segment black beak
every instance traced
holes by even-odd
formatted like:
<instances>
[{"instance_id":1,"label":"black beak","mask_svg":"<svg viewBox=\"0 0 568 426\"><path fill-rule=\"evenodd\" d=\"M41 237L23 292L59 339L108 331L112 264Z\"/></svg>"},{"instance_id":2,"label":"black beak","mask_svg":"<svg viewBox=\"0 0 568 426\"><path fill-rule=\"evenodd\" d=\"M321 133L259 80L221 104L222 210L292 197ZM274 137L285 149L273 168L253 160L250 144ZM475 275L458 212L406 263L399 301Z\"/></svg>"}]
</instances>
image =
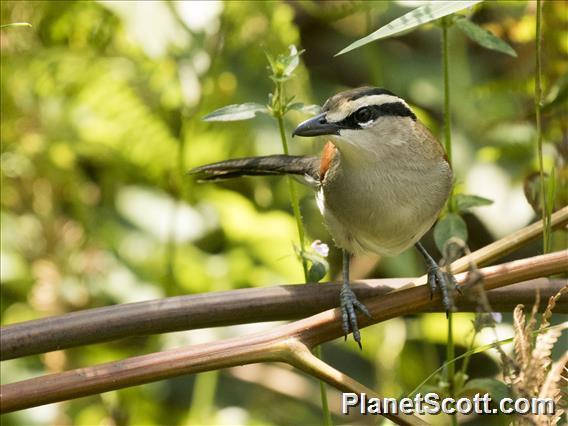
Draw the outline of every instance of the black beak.
<instances>
[{"instance_id":1,"label":"black beak","mask_svg":"<svg viewBox=\"0 0 568 426\"><path fill-rule=\"evenodd\" d=\"M292 136L298 135L299 136L307 136L330 135L338 135L340 128L337 124L328 122L325 117L326 112L318 115L299 124L292 134Z\"/></svg>"}]
</instances>

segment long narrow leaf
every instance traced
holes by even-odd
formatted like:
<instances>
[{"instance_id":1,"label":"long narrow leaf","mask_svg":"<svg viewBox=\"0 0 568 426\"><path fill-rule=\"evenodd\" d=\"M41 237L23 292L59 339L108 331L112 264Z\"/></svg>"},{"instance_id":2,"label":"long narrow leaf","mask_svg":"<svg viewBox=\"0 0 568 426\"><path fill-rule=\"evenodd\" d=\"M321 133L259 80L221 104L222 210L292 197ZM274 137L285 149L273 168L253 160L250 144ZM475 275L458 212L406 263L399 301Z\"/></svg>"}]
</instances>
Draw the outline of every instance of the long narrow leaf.
<instances>
[{"instance_id":1,"label":"long narrow leaf","mask_svg":"<svg viewBox=\"0 0 568 426\"><path fill-rule=\"evenodd\" d=\"M472 40L484 47L488 49L497 51L515 57L517 57L515 50L507 43L487 30L483 28L463 17L461 17L454 20L454 22L459 29Z\"/></svg>"},{"instance_id":2,"label":"long narrow leaf","mask_svg":"<svg viewBox=\"0 0 568 426\"><path fill-rule=\"evenodd\" d=\"M489 199L475 195L465 194L456 194L455 199L457 210L460 212L464 212L474 207L483 206L489 205L493 203L493 201Z\"/></svg>"},{"instance_id":3,"label":"long narrow leaf","mask_svg":"<svg viewBox=\"0 0 568 426\"><path fill-rule=\"evenodd\" d=\"M321 113L321 106L312 104L308 105L301 103L293 103L288 106L289 111L290 110L295 110L303 112L308 114L315 115Z\"/></svg>"},{"instance_id":4,"label":"long narrow leaf","mask_svg":"<svg viewBox=\"0 0 568 426\"><path fill-rule=\"evenodd\" d=\"M254 103L245 103L243 104L238 104L226 106L210 113L203 117L203 121L232 121L247 120L255 117L258 112L262 113L269 114L270 112L265 105Z\"/></svg>"},{"instance_id":5,"label":"long narrow leaf","mask_svg":"<svg viewBox=\"0 0 568 426\"><path fill-rule=\"evenodd\" d=\"M25 22L20 22L16 23L12 23L1 25L0 24L0 29L15 27L31 27L33 26L29 23Z\"/></svg>"},{"instance_id":6,"label":"long narrow leaf","mask_svg":"<svg viewBox=\"0 0 568 426\"><path fill-rule=\"evenodd\" d=\"M473 0L469 1L446 1L434 2L418 8L392 21L371 34L358 40L345 48L335 55L336 56L343 54L367 44L373 41L405 33L420 26L474 5L481 2L483 0Z\"/></svg>"}]
</instances>

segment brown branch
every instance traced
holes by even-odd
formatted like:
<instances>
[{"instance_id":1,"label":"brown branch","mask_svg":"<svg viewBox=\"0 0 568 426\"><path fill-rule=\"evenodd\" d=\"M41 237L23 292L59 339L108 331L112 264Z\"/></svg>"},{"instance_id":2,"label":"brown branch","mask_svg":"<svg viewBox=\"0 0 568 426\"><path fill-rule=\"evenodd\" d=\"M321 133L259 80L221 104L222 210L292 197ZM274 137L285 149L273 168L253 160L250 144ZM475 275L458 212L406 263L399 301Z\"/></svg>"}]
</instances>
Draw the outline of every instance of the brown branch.
<instances>
[{"instance_id":1,"label":"brown branch","mask_svg":"<svg viewBox=\"0 0 568 426\"><path fill-rule=\"evenodd\" d=\"M320 284L290 285L266 288L254 288L176 297L92 309L6 326L0 329L0 359L5 360L131 336L157 334L166 332L258 322L292 320L303 318L337 306L340 283L321 283ZM511 312L517 304L532 306L535 300L535 290L539 289L543 301L555 294L564 285L564 281L541 278L490 291L486 294L490 304L496 312ZM381 296L406 285L414 278L365 280L353 283L352 287L361 300L376 296ZM463 298L457 307L460 312L474 312L478 309L477 301ZM439 303L416 312L444 312L444 307ZM568 313L568 302L558 305L556 312Z\"/></svg>"},{"instance_id":2,"label":"brown branch","mask_svg":"<svg viewBox=\"0 0 568 426\"><path fill-rule=\"evenodd\" d=\"M542 235L543 231L543 221L541 220L516 231L501 239L481 248L470 254L458 259L451 264L449 269L454 273L464 272L470 269L470 265L484 266L510 253ZM568 205L552 214L550 221L552 229L562 228L568 226ZM426 284L427 276L424 275L407 286Z\"/></svg>"},{"instance_id":3,"label":"brown branch","mask_svg":"<svg viewBox=\"0 0 568 426\"><path fill-rule=\"evenodd\" d=\"M365 393L370 398L377 398L380 408L379 412L385 417L400 425L428 425L417 416L400 413L395 415L383 409L382 402L382 398L373 390L359 383L347 375L340 372L327 364L319 358L311 353L310 349L306 345L300 341L290 340L288 355L286 361L290 364L312 376L316 377L343 392L353 392L359 394Z\"/></svg>"},{"instance_id":4,"label":"brown branch","mask_svg":"<svg viewBox=\"0 0 568 426\"><path fill-rule=\"evenodd\" d=\"M36 378L0 386L0 408L3 413L150 382L186 374L202 372L239 365L267 361L278 361L290 363L323 379L333 386L338 384L323 373L315 374L312 370L317 367L293 356L300 343L309 349L342 335L339 309L334 309L288 324L276 327L271 330L246 336L135 357L123 360ZM485 268L480 270L487 290L505 286L518 281L568 272L568 250L562 251ZM432 306L439 301L437 296L431 301L427 286L417 286L366 300L366 304L374 319L358 318L362 327ZM467 281L467 274L456 275L459 284ZM353 383L342 382L345 389L353 389ZM397 417L396 422L409 423ZM330 369L325 364L318 369Z\"/></svg>"},{"instance_id":5,"label":"brown branch","mask_svg":"<svg viewBox=\"0 0 568 426\"><path fill-rule=\"evenodd\" d=\"M453 262L450 269L455 272L462 272L467 270L472 260L478 266L484 266L510 253L542 235L543 229L543 222L541 220L523 228L509 235L474 252L470 256L466 256ZM552 229L565 228L568 224L568 205L553 213L550 219L550 225Z\"/></svg>"},{"instance_id":6,"label":"brown branch","mask_svg":"<svg viewBox=\"0 0 568 426\"><path fill-rule=\"evenodd\" d=\"M479 270L484 282L484 289L490 290L528 279L568 272L568 250L564 250L545 255L537 256L488 267ZM426 285L420 285L392 292L384 296L375 297L365 300L365 304L372 315L372 319L360 315L358 322L361 327L387 320L391 318L426 309L436 303L440 303L439 293L431 301L429 289ZM325 311L306 319L294 322L301 331L301 340L309 347L313 347L342 335L339 309ZM456 280L461 284L467 281L467 272L455 275ZM314 321L316 326L310 327L310 321ZM395 297L400 293L404 297ZM458 305L463 298L459 298ZM309 322L305 326L303 322Z\"/></svg>"},{"instance_id":7,"label":"brown branch","mask_svg":"<svg viewBox=\"0 0 568 426\"><path fill-rule=\"evenodd\" d=\"M7 326L0 329L0 360L4 360L71 347L107 341L127 336L141 335L252 322L295 319L311 315L322 310L335 307L337 303L337 285L286 286L258 289L246 289L190 296L181 296L152 301L99 308ZM526 227L451 264L452 272L464 272L472 262L481 265L508 253L539 236L542 231L542 220ZM382 295L386 292L423 283L427 279L423 276L408 284L409 279L368 280L354 286L358 296L363 299L370 296ZM568 225L568 206L552 214L551 223L554 228ZM497 311L501 302L513 299L499 299L490 301ZM462 310L475 309L467 302L462 305ZM442 309L440 303L428 310Z\"/></svg>"}]
</instances>

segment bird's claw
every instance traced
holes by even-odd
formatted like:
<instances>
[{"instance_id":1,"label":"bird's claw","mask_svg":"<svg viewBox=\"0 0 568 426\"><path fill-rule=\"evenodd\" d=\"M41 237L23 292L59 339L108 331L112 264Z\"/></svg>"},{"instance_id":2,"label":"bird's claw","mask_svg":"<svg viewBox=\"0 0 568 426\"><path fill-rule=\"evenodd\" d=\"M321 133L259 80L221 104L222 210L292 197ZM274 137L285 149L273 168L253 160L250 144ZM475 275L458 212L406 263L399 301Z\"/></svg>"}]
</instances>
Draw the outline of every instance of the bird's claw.
<instances>
[{"instance_id":1,"label":"bird's claw","mask_svg":"<svg viewBox=\"0 0 568 426\"><path fill-rule=\"evenodd\" d=\"M448 316L450 312L454 312L453 291L458 291L461 295L461 290L452 274L444 271L437 265L436 265L429 268L428 273L428 284L430 289L431 299L437 290L440 291L442 298L442 302L446 312L446 316Z\"/></svg>"},{"instance_id":2,"label":"bird's claw","mask_svg":"<svg viewBox=\"0 0 568 426\"><path fill-rule=\"evenodd\" d=\"M342 317L342 326L345 338L346 341L348 333L351 331L355 340L361 349L362 348L360 332L358 327L356 310L358 310L369 318L372 318L367 308L357 298L349 286L344 284L340 293L340 298Z\"/></svg>"}]
</instances>

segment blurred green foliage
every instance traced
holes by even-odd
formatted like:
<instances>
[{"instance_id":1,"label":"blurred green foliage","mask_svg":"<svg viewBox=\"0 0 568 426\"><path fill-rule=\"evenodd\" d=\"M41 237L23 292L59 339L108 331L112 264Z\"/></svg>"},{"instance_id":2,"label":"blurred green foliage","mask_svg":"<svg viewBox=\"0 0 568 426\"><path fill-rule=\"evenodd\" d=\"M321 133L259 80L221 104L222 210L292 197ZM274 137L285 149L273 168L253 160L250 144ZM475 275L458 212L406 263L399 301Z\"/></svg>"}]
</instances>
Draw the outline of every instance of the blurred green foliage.
<instances>
[{"instance_id":1,"label":"blurred green foliage","mask_svg":"<svg viewBox=\"0 0 568 426\"><path fill-rule=\"evenodd\" d=\"M297 236L284 179L243 179L215 185L197 185L184 175L193 166L239 156L276 153L281 150L278 132L269 117L234 123L206 123L201 117L226 105L251 101L266 105L273 83L267 76L265 51L277 56L293 44L305 50L294 78L287 82L287 94L306 104L319 103L343 88L361 85L385 86L409 101L422 120L439 136L443 100L438 33L423 28L400 38L384 40L333 59L337 51L409 10L399 2L342 1L306 2L92 2L2 1L0 23L29 22L33 27L9 27L1 29L1 317L3 325L91 307L182 294L300 282L303 274L292 245ZM530 177L536 168L534 141L534 3L522 1L488 2L473 9L473 21L505 40L517 51L518 59L481 48L452 27L450 34L454 155L457 183L465 192L494 200L492 206L472 208L466 218L470 246L474 249L529 222L536 216L529 202L538 200ZM228 372L180 378L11 414L2 418L3 424L298 424L318 424L321 420L317 398L294 397L309 394L316 382L289 373L291 387L269 387L266 381L247 381ZM445 339L442 314L394 320L363 330L364 352L342 342L324 345L325 360L385 395L405 395L441 364ZM546 170L554 170L558 188L566 188L568 145L566 131L567 15L565 2L546 2L544 10L544 131ZM2 383L42 374L244 333L256 325L137 338L3 362ZM382 259L371 276L416 276L423 271L418 255L410 251L395 259ZM308 189L300 188L301 206L309 239L331 243ZM473 356L468 372L471 377L493 377L499 370L493 354ZM456 344L466 348L473 315L456 315ZM293 154L318 152L320 142L292 141L290 147ZM288 131L307 115L293 110L286 117ZM341 267L336 250L329 255L333 274ZM566 192L556 191L556 208L567 204ZM565 234L556 235L556 247L565 245ZM332 410L337 414L337 393L331 393ZM522 255L538 252L537 243ZM431 234L425 241L433 247Z\"/></svg>"}]
</instances>

